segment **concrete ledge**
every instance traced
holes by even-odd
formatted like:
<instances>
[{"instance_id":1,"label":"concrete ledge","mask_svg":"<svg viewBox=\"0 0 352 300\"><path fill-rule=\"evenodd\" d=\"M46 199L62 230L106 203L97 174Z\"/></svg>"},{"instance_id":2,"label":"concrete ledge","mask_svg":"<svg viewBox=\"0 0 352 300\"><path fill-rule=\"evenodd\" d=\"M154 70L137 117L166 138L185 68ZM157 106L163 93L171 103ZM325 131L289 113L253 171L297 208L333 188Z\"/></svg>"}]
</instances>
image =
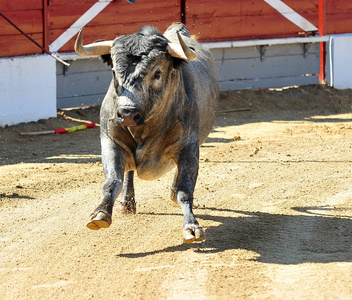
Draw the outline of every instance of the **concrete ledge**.
<instances>
[{"instance_id":1,"label":"concrete ledge","mask_svg":"<svg viewBox=\"0 0 352 300\"><path fill-rule=\"evenodd\" d=\"M203 45L209 49L230 48L248 47L255 46L266 46L277 45L298 44L311 43L322 42L326 42L330 39L326 36L311 36L309 37L296 37L286 38L264 39L249 40L233 41L217 42L203 43Z\"/></svg>"},{"instance_id":2,"label":"concrete ledge","mask_svg":"<svg viewBox=\"0 0 352 300\"><path fill-rule=\"evenodd\" d=\"M331 35L329 42L329 47L327 47L327 70L326 74L328 83L335 88L340 89L352 89L352 78L351 74L352 66L352 34L342 34L340 35Z\"/></svg>"},{"instance_id":3,"label":"concrete ledge","mask_svg":"<svg viewBox=\"0 0 352 300\"><path fill-rule=\"evenodd\" d=\"M11 125L17 124L23 122L37 121L41 119L52 117L56 117L56 61L51 57L47 55L38 55L36 56L14 57L0 59L0 95L0 126Z\"/></svg>"}]
</instances>

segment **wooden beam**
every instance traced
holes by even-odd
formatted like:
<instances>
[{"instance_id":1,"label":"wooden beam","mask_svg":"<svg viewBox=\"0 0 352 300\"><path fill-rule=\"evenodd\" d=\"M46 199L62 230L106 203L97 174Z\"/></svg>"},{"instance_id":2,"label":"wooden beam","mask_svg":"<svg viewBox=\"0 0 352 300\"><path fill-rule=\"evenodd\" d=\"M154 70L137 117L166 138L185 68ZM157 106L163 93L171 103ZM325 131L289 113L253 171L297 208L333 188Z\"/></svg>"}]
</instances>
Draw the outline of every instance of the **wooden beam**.
<instances>
[{"instance_id":1,"label":"wooden beam","mask_svg":"<svg viewBox=\"0 0 352 300\"><path fill-rule=\"evenodd\" d=\"M75 22L58 38L49 46L50 52L56 52L70 40L76 35L81 28L82 28L98 15L104 8L110 4L113 0L99 0L89 9Z\"/></svg>"},{"instance_id":2,"label":"wooden beam","mask_svg":"<svg viewBox=\"0 0 352 300\"><path fill-rule=\"evenodd\" d=\"M321 36L325 36L326 32L326 0L319 0L319 32ZM320 67L319 82L324 84L326 75L325 73L326 55L326 43L321 41L320 46Z\"/></svg>"},{"instance_id":3,"label":"wooden beam","mask_svg":"<svg viewBox=\"0 0 352 300\"><path fill-rule=\"evenodd\" d=\"M49 51L49 34L48 29L49 31L48 24L48 1L50 0L43 0L43 46L46 51Z\"/></svg>"},{"instance_id":4,"label":"wooden beam","mask_svg":"<svg viewBox=\"0 0 352 300\"><path fill-rule=\"evenodd\" d=\"M306 32L317 31L318 31L318 28L316 27L306 19L299 14L290 7L281 1L279 0L264 0L265 2L271 6L276 10L284 17L297 26Z\"/></svg>"}]
</instances>

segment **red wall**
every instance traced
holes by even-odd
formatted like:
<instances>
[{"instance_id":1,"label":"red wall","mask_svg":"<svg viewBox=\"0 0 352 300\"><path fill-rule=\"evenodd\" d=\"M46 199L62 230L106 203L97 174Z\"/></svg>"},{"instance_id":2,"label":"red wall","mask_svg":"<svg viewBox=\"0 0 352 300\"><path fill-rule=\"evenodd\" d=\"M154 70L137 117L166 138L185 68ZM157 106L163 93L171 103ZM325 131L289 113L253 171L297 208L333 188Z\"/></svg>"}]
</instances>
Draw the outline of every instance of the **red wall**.
<instances>
[{"instance_id":1,"label":"red wall","mask_svg":"<svg viewBox=\"0 0 352 300\"><path fill-rule=\"evenodd\" d=\"M161 30L165 30L172 22L180 21L181 8L180 7L180 0L169 0L165 1L155 0L136 0L135 5L123 0L119 0L111 3L95 18L85 27L85 40L92 42L98 39L112 39L119 35L132 33L136 31L145 24L149 24L157 27ZM52 0L49 7L49 40L51 44L54 41L86 11L97 1L95 0L89 0L82 4L82 1L72 0ZM63 47L59 51L73 51L74 39L73 39Z\"/></svg>"},{"instance_id":2,"label":"red wall","mask_svg":"<svg viewBox=\"0 0 352 300\"><path fill-rule=\"evenodd\" d=\"M12 0L10 1L0 1L0 12L3 14L19 27L32 38L40 44L43 45L43 0ZM19 32L3 18L0 15L0 56L12 56L32 54L42 53L42 50L40 49Z\"/></svg>"},{"instance_id":3,"label":"red wall","mask_svg":"<svg viewBox=\"0 0 352 300\"><path fill-rule=\"evenodd\" d=\"M300 36L302 30L287 20L263 0L136 0L135 4L131 4L124 0L115 0L85 27L85 41L90 42L99 39L111 39L119 35L131 33L135 31L145 24L151 24L163 31L174 21L180 21L184 18L185 22L192 34L196 34L200 41L217 41ZM45 48L54 41L98 0L12 0L0 2L0 11ZM0 57L43 53L40 49L22 35L0 16ZM326 0L326 22L325 26L326 34L352 33L352 0ZM319 23L319 0L282 0L317 27ZM73 51L74 38L59 50L63 52L69 52ZM181 16L182 3L184 3L184 16Z\"/></svg>"},{"instance_id":4,"label":"red wall","mask_svg":"<svg viewBox=\"0 0 352 300\"><path fill-rule=\"evenodd\" d=\"M186 0L186 24L193 34L198 35L200 41L218 41L252 39L280 37L289 37L300 36L305 34L300 28L296 26L281 15L273 8L262 0L238 0L234 1L228 0ZM326 0L326 34L348 33L352 32L352 0ZM284 0L282 1L317 27L319 26L319 0Z\"/></svg>"}]
</instances>

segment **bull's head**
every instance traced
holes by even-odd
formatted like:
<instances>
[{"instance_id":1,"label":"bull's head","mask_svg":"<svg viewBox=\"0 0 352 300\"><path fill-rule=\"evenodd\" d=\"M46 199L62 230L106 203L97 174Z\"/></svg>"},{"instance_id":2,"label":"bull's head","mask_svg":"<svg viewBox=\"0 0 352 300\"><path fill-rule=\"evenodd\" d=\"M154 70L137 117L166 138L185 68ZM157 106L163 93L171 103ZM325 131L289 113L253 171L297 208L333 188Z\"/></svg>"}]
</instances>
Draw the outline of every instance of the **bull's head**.
<instances>
[{"instance_id":1,"label":"bull's head","mask_svg":"<svg viewBox=\"0 0 352 300\"><path fill-rule=\"evenodd\" d=\"M114 89L113 96L116 104L115 121L124 126L137 126L142 124L151 114L157 103L165 100L165 98L172 97L172 93L175 93L180 80L178 74L177 65L183 60L194 61L197 57L194 51L187 47L180 34L177 32L179 43L171 43L158 31L151 27L144 27L139 31L132 35L121 36L112 41L108 41L98 42L83 46L82 41L82 30L80 31L75 44L75 51L80 55L90 56L93 55L102 55L105 60L111 65L113 73Z\"/></svg>"}]
</instances>

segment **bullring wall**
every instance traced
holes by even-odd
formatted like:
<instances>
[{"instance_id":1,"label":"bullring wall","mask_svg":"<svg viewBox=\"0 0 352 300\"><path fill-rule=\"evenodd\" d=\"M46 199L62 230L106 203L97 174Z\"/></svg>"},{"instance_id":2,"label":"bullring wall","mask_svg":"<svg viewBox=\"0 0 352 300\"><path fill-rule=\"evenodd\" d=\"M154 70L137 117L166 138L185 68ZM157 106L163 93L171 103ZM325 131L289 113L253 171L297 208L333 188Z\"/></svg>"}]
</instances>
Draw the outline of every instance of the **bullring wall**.
<instances>
[{"instance_id":1,"label":"bullring wall","mask_svg":"<svg viewBox=\"0 0 352 300\"><path fill-rule=\"evenodd\" d=\"M258 46L218 48L210 48L214 56L219 77L220 87L221 91L285 86L319 84L319 43L295 43L297 44L264 46L262 49ZM87 59L79 59L70 61L71 66L68 68L57 62L57 102L58 108L63 108L94 104L100 104L106 92L112 76L110 68L105 66L99 58L91 58ZM211 47L215 45L207 45Z\"/></svg>"}]
</instances>

